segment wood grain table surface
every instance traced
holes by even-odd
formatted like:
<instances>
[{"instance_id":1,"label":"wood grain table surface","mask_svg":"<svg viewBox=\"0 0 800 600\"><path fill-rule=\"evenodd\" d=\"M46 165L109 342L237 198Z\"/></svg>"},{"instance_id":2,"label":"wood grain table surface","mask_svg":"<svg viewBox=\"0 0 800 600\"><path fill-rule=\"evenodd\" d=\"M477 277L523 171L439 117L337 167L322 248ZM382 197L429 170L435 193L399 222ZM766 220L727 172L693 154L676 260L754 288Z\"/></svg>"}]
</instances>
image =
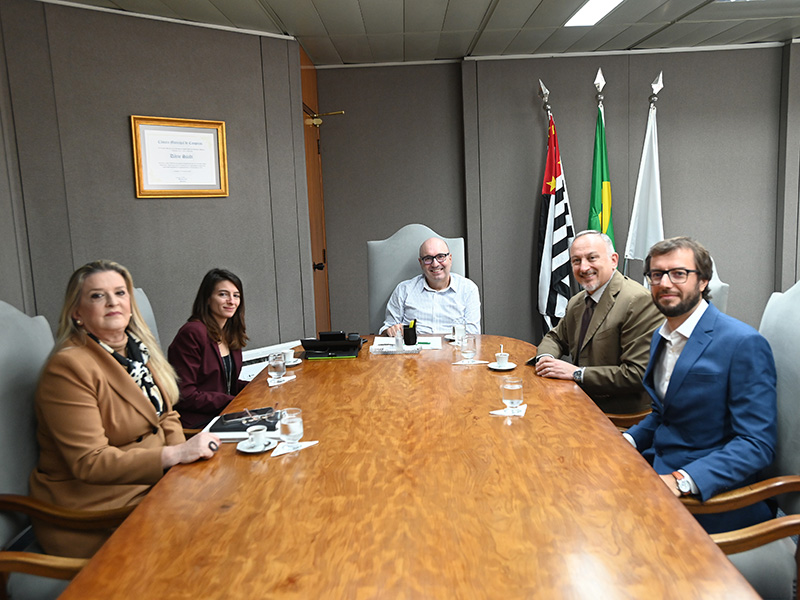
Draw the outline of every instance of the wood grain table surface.
<instances>
[{"instance_id":1,"label":"wood grain table surface","mask_svg":"<svg viewBox=\"0 0 800 600\"><path fill-rule=\"evenodd\" d=\"M263 371L230 405L227 411L268 406L303 408L305 440L320 440L318 445L282 457L237 452L235 443L224 444L213 460L172 468L64 592L62 599L103 598L211 599L226 598L368 599L372 598L711 599L758 598L754 591L641 457L574 382L540 379L524 361L535 354L534 345L506 337L483 335L478 338L478 358L492 361L501 343L518 368L505 374L481 366L454 366L460 355L454 346L407 355L371 355L367 343L356 360L305 361L290 371L297 379L270 389ZM490 416L489 411L502 408L500 382L509 373L523 377L527 415L513 418Z\"/></svg>"}]
</instances>

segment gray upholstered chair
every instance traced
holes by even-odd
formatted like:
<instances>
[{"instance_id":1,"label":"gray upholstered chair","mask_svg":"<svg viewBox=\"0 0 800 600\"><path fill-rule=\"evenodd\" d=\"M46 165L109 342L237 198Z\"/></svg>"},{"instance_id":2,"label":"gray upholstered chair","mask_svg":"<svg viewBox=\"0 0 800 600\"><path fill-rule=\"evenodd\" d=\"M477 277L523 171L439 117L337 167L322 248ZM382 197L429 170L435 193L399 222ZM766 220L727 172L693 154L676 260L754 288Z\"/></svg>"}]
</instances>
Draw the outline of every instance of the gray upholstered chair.
<instances>
[{"instance_id":1,"label":"gray upholstered chair","mask_svg":"<svg viewBox=\"0 0 800 600\"><path fill-rule=\"evenodd\" d=\"M14 599L32 599L43 600L56 597L84 564L86 560L43 555L33 537L28 518L34 516L68 526L76 520L75 511L66 511L28 498L28 478L38 459L34 405L34 396L41 370L53 346L53 336L45 317L29 317L7 303L0 301L0 456L4 457L0 463L0 566L0 599L7 595ZM119 524L130 509L122 511L106 511L94 513L80 513L84 528L106 528Z\"/></svg>"},{"instance_id":2,"label":"gray upholstered chair","mask_svg":"<svg viewBox=\"0 0 800 600\"><path fill-rule=\"evenodd\" d=\"M466 276L466 263L464 238L448 238L441 236L427 226L418 224L410 224L403 227L387 239L367 242L369 316L370 333L377 334L384 321L386 305L397 284L421 273L418 258L419 248L424 241L432 237L439 237L447 242L452 255L452 263L451 272Z\"/></svg>"},{"instance_id":3,"label":"gray upholstered chair","mask_svg":"<svg viewBox=\"0 0 800 600\"><path fill-rule=\"evenodd\" d=\"M775 461L766 474L770 479L740 489L723 493L703 503L689 499L684 502L692 513L718 512L752 504L757 501L776 496L777 504L786 515L742 530L712 535L714 539L737 567L765 600L800 598L795 588L798 570L797 544L788 536L800 535L800 312L800 281L784 293L773 293L763 313L760 330L772 348L777 371L778 439Z\"/></svg>"},{"instance_id":4,"label":"gray upholstered chair","mask_svg":"<svg viewBox=\"0 0 800 600\"><path fill-rule=\"evenodd\" d=\"M161 344L153 310L149 300L142 288L134 288L134 294L135 300L141 314L156 340L156 341L160 346Z\"/></svg>"},{"instance_id":5,"label":"gray upholstered chair","mask_svg":"<svg viewBox=\"0 0 800 600\"><path fill-rule=\"evenodd\" d=\"M723 313L727 313L727 305L730 285L722 281L719 276L715 262L712 257L712 277L708 284L708 288L711 295L711 300L715 307Z\"/></svg>"}]
</instances>

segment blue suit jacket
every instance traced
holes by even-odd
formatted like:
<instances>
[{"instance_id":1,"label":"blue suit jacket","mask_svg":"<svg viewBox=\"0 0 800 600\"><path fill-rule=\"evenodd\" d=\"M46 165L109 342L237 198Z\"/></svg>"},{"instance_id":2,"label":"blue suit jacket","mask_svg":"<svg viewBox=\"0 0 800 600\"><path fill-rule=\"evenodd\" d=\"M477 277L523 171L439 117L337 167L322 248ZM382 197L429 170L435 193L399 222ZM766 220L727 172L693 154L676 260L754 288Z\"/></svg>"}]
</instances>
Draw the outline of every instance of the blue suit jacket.
<instances>
[{"instance_id":1,"label":"blue suit jacket","mask_svg":"<svg viewBox=\"0 0 800 600\"><path fill-rule=\"evenodd\" d=\"M751 483L759 478L759 472L772 463L776 438L776 373L771 349L767 341L756 330L709 305L686 344L676 364L664 400L659 400L654 390L653 367L666 343L657 330L652 339L650 360L642 382L653 400L651 415L628 431L640 449L651 456L656 473L667 474L681 468L690 475L698 487L703 501L721 492ZM707 516L719 522L711 528L718 530L738 528L769 518L770 514L764 504L752 508ZM705 516L700 521L706 527Z\"/></svg>"}]
</instances>

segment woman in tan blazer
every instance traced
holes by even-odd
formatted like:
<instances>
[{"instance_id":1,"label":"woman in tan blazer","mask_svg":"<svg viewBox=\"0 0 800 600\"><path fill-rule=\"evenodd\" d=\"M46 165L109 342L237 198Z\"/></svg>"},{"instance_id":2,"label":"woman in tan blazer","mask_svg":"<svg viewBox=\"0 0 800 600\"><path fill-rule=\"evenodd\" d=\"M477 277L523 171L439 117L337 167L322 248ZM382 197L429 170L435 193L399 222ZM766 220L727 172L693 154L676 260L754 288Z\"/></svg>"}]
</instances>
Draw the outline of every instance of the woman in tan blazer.
<instances>
[{"instance_id":1,"label":"woman in tan blazer","mask_svg":"<svg viewBox=\"0 0 800 600\"><path fill-rule=\"evenodd\" d=\"M93 510L115 508L137 503L171 466L212 457L219 444L219 437L203 432L186 442L173 404L179 396L175 376L143 319L133 297L133 282L127 269L111 261L95 261L80 268L70 278L59 322L56 347L44 369L36 395L37 437L40 448L39 462L30 479L30 496L67 508ZM34 520L37 537L46 552L66 556L89 557L100 547L111 532L75 532Z\"/></svg>"}]
</instances>

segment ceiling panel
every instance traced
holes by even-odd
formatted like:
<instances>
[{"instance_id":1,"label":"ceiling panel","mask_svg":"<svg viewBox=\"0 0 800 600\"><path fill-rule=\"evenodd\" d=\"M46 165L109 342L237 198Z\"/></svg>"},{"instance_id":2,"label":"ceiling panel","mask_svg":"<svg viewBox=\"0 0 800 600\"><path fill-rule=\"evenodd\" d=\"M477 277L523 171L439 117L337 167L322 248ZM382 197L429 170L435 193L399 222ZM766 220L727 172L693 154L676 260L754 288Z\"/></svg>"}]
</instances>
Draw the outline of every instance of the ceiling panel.
<instances>
[{"instance_id":1,"label":"ceiling panel","mask_svg":"<svg viewBox=\"0 0 800 600\"><path fill-rule=\"evenodd\" d=\"M404 58L404 40L402 32L394 34L371 35L367 36L373 59L376 62L403 62Z\"/></svg>"},{"instance_id":2,"label":"ceiling panel","mask_svg":"<svg viewBox=\"0 0 800 600\"><path fill-rule=\"evenodd\" d=\"M445 19L442 28L443 31L463 31L468 30L477 31L483 21L488 9L493 2L490 0L460 0L457 2L451 2L445 14Z\"/></svg>"},{"instance_id":3,"label":"ceiling panel","mask_svg":"<svg viewBox=\"0 0 800 600\"><path fill-rule=\"evenodd\" d=\"M316 9L311 0L264 0L265 4L276 14L285 28L285 33L298 37L306 37L327 36L328 34Z\"/></svg>"},{"instance_id":4,"label":"ceiling panel","mask_svg":"<svg viewBox=\"0 0 800 600\"><path fill-rule=\"evenodd\" d=\"M408 33L404 35L404 60L409 62L426 61L430 61L436 59L440 35L437 31L429 33Z\"/></svg>"},{"instance_id":5,"label":"ceiling panel","mask_svg":"<svg viewBox=\"0 0 800 600\"><path fill-rule=\"evenodd\" d=\"M342 60L345 64L364 63L370 63L374 62L368 40L365 35L345 35L341 36L329 36Z\"/></svg>"},{"instance_id":6,"label":"ceiling panel","mask_svg":"<svg viewBox=\"0 0 800 600\"><path fill-rule=\"evenodd\" d=\"M647 24L638 24L630 26L608 42L599 47L597 51L619 51L637 48L637 44L641 41L652 35L664 26L661 23Z\"/></svg>"},{"instance_id":7,"label":"ceiling panel","mask_svg":"<svg viewBox=\"0 0 800 600\"><path fill-rule=\"evenodd\" d=\"M326 30L331 37L338 36L346 36L366 33L360 6L358 0L337 0L335 3L322 1L314 3L317 11L325 26ZM362 43L366 44L366 38L364 38Z\"/></svg>"},{"instance_id":8,"label":"ceiling panel","mask_svg":"<svg viewBox=\"0 0 800 600\"><path fill-rule=\"evenodd\" d=\"M278 34L282 33L281 27L272 20L265 9L259 3L252 0L210 0L225 17L238 28L249 29L260 31L265 31Z\"/></svg>"},{"instance_id":9,"label":"ceiling panel","mask_svg":"<svg viewBox=\"0 0 800 600\"><path fill-rule=\"evenodd\" d=\"M486 30L519 30L522 24L526 23L542 0L532 0L528 2L520 2L517 0L498 0L498 1L487 24Z\"/></svg>"},{"instance_id":10,"label":"ceiling panel","mask_svg":"<svg viewBox=\"0 0 800 600\"><path fill-rule=\"evenodd\" d=\"M547 29L527 29L521 30L511 43L508 46L504 54L533 54L547 38L555 32L556 28L549 28Z\"/></svg>"},{"instance_id":11,"label":"ceiling panel","mask_svg":"<svg viewBox=\"0 0 800 600\"><path fill-rule=\"evenodd\" d=\"M566 49L567 52L591 52L595 51L612 39L616 37L626 30L629 26L622 24L614 25L597 26L585 28L587 30L583 36Z\"/></svg>"},{"instance_id":12,"label":"ceiling panel","mask_svg":"<svg viewBox=\"0 0 800 600\"><path fill-rule=\"evenodd\" d=\"M402 34L404 26L403 5L395 0L361 0L360 6L365 28L367 34Z\"/></svg>"},{"instance_id":13,"label":"ceiling panel","mask_svg":"<svg viewBox=\"0 0 800 600\"><path fill-rule=\"evenodd\" d=\"M475 35L474 31L468 31L446 32L441 32L437 54L437 58L442 59L448 59L461 58L466 55Z\"/></svg>"},{"instance_id":14,"label":"ceiling panel","mask_svg":"<svg viewBox=\"0 0 800 600\"><path fill-rule=\"evenodd\" d=\"M325 36L315 37L310 36L306 37L298 38L298 42L301 44L314 65L338 65L343 63L342 59L329 37Z\"/></svg>"},{"instance_id":15,"label":"ceiling panel","mask_svg":"<svg viewBox=\"0 0 800 600\"><path fill-rule=\"evenodd\" d=\"M744 43L740 41L752 35L767 26L776 23L778 20L748 20L750 21L735 22L733 26L701 42L701 45L720 45Z\"/></svg>"},{"instance_id":16,"label":"ceiling panel","mask_svg":"<svg viewBox=\"0 0 800 600\"><path fill-rule=\"evenodd\" d=\"M542 0L542 1L525 24L524 28L537 28L560 27L584 4L586 0Z\"/></svg>"},{"instance_id":17,"label":"ceiling panel","mask_svg":"<svg viewBox=\"0 0 800 600\"><path fill-rule=\"evenodd\" d=\"M763 0L751 2L722 3L711 0L626 0L594 27L564 28L563 24L583 4L584 0L68 0L76 6L96 7L269 33L284 33L296 37L316 65L340 65L344 63L413 61L526 54L623 51L637 48L658 49L779 41L786 42L800 35L800 0Z\"/></svg>"},{"instance_id":18,"label":"ceiling panel","mask_svg":"<svg viewBox=\"0 0 800 600\"><path fill-rule=\"evenodd\" d=\"M214 4L207 0L163 0L164 4L182 16L182 18L192 21L223 26L234 26L234 24L221 13Z\"/></svg>"},{"instance_id":19,"label":"ceiling panel","mask_svg":"<svg viewBox=\"0 0 800 600\"><path fill-rule=\"evenodd\" d=\"M448 4L448 0L404 0L404 31L407 33L416 33L437 32L441 31L443 25Z\"/></svg>"},{"instance_id":20,"label":"ceiling panel","mask_svg":"<svg viewBox=\"0 0 800 600\"><path fill-rule=\"evenodd\" d=\"M472 56L481 56L502 55L518 33L519 30L507 30L487 31L485 30L477 42L472 52Z\"/></svg>"}]
</instances>

